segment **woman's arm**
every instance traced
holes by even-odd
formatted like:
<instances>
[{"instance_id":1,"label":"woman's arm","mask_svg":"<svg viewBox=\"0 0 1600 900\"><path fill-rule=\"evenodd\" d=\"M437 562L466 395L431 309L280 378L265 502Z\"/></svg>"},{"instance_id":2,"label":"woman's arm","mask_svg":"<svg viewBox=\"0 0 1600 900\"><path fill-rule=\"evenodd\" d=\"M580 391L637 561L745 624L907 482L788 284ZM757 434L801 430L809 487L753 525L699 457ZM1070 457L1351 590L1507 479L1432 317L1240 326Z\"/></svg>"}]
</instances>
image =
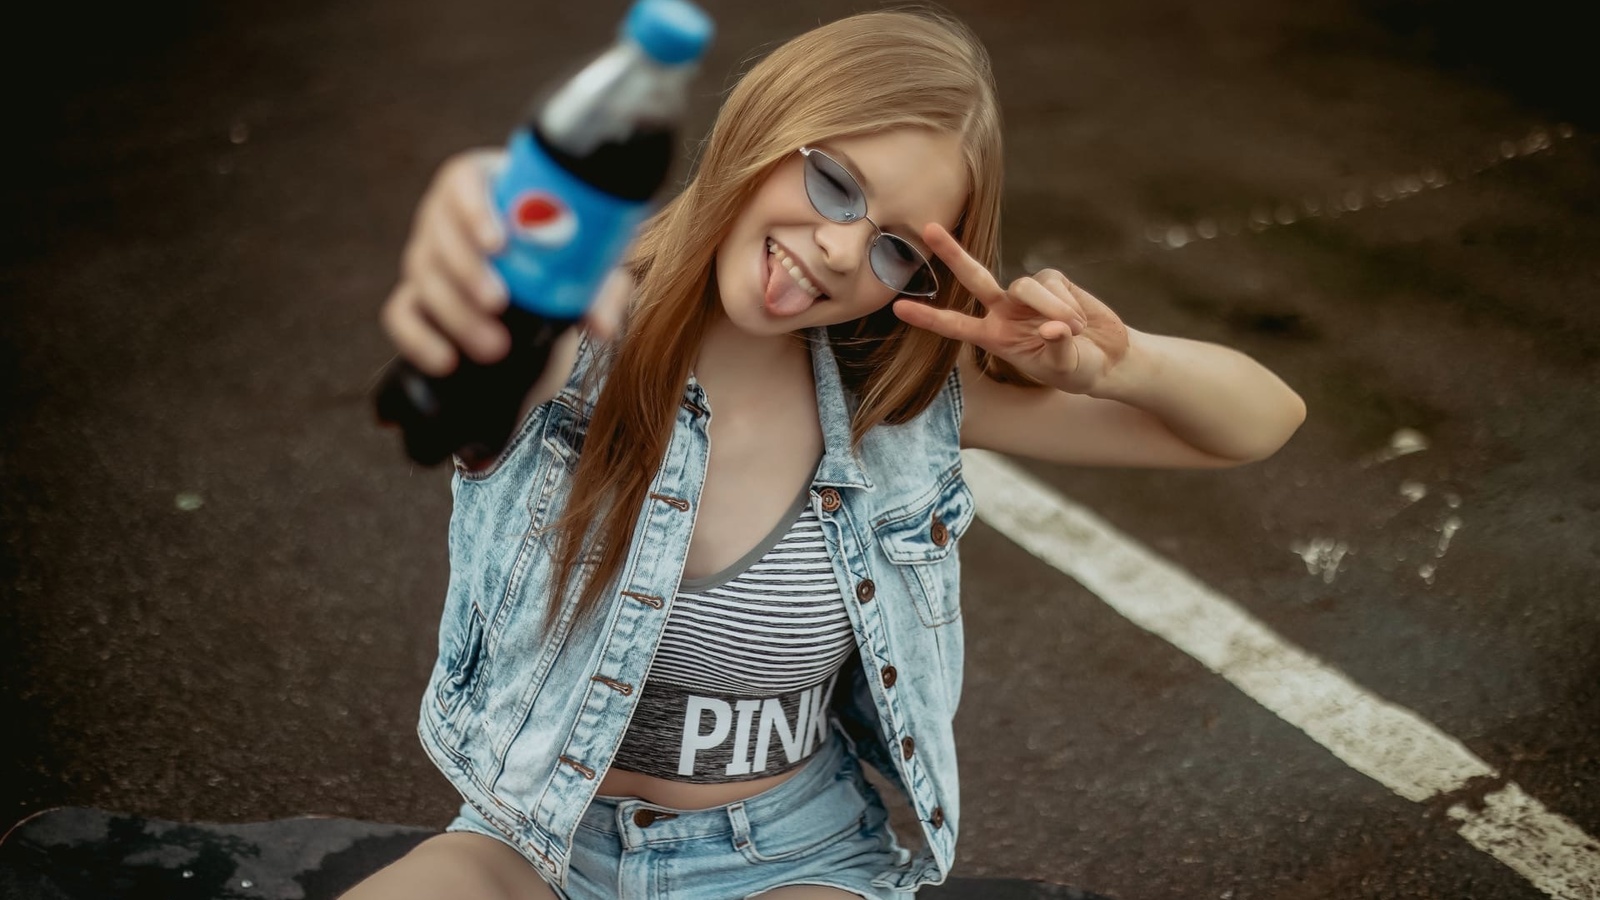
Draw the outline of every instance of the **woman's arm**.
<instances>
[{"instance_id":1,"label":"woman's arm","mask_svg":"<svg viewBox=\"0 0 1600 900\"><path fill-rule=\"evenodd\" d=\"M1305 407L1298 395L1267 369L1238 351L1208 343L1129 330L1109 307L1053 269L1018 280L1005 289L941 227L932 224L923 235L931 247L987 309L982 318L897 300L894 311L906 322L983 349L1005 360L1044 387L1023 387L996 382L980 373L969 349L961 361L966 400L961 438L964 446L998 450L1060 463L1123 466L1212 467L1240 464L1269 456L1285 443L1305 418Z\"/></svg>"},{"instance_id":2,"label":"woman's arm","mask_svg":"<svg viewBox=\"0 0 1600 900\"><path fill-rule=\"evenodd\" d=\"M965 408L961 435L962 445L1021 455L1052 462L1079 465L1204 468L1236 465L1265 458L1282 446L1304 420L1305 408L1299 396L1267 369L1242 354L1222 346L1129 330L1128 352L1101 386L1087 395L1047 387L1023 387L996 382L979 372L969 351L961 358Z\"/></svg>"}]
</instances>

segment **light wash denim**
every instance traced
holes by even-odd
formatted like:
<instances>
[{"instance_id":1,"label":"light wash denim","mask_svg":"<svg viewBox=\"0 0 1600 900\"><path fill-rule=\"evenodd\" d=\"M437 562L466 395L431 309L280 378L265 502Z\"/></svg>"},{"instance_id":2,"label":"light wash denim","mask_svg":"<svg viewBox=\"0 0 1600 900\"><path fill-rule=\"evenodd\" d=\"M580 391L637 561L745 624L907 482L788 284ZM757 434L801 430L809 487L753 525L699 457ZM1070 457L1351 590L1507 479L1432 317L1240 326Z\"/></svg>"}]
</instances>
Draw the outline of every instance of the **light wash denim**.
<instances>
[{"instance_id":1,"label":"light wash denim","mask_svg":"<svg viewBox=\"0 0 1600 900\"><path fill-rule=\"evenodd\" d=\"M710 404L693 377L685 386L668 447L640 514L628 560L607 600L582 624L573 623L571 595L552 629L543 628L551 591L556 517L565 502L600 379L584 379L598 358L586 343L566 389L531 413L498 463L482 473L455 472L449 542L451 573L440 630L438 658L422 703L418 732L424 747L484 825L528 858L547 882L566 888L576 837L623 736L682 575L708 461ZM824 332L816 330L810 343L825 453L810 489L855 633L860 658L843 671L833 708L849 753L873 765L907 796L922 828L924 850L873 877L880 888L904 891L944 880L953 862L959 818L958 778L952 724L961 688L963 658L957 544L974 517L974 501L961 475L958 435L962 411L959 378L954 370L927 410L907 423L875 427L852 452L849 417L855 401L846 391Z\"/></svg>"},{"instance_id":2,"label":"light wash denim","mask_svg":"<svg viewBox=\"0 0 1600 900\"><path fill-rule=\"evenodd\" d=\"M910 854L895 841L885 807L840 735L836 734L787 781L742 801L702 810L683 810L651 804L636 798L596 796L581 818L572 844L566 884L553 888L561 900L650 900L654 898L747 898L781 886L804 884L832 886L872 900L906 900L911 894L874 884L875 878L904 864ZM471 805L466 805L446 830L474 832L505 840Z\"/></svg>"}]
</instances>

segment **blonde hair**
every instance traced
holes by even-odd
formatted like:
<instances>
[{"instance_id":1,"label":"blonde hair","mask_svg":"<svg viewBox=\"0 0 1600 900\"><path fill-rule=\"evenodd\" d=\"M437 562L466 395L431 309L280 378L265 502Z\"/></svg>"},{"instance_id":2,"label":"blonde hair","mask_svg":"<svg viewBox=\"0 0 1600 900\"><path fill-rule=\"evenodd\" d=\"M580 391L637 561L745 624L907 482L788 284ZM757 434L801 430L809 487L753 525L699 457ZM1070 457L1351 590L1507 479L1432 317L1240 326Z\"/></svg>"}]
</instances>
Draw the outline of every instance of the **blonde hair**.
<instances>
[{"instance_id":1,"label":"blonde hair","mask_svg":"<svg viewBox=\"0 0 1600 900\"><path fill-rule=\"evenodd\" d=\"M726 98L690 181L643 229L630 264L638 287L626 333L613 349L559 530L556 592L549 612L553 623L582 560L592 564L578 601L578 617L592 610L625 563L639 512L665 452L687 378L704 334L719 305L712 276L715 252L740 212L769 174L801 145L904 128L919 128L960 135L971 193L954 233L970 254L993 270L997 267L1002 160L999 112L987 53L970 29L951 17L927 10L864 13L821 26L784 43L742 77ZM888 309L829 330L844 382L860 399L851 424L854 443L876 424L907 422L931 404L955 363L960 344L902 323ZM941 291L930 303L975 314L979 308L969 292L936 262ZM980 355L980 364L992 369L1000 363Z\"/></svg>"}]
</instances>

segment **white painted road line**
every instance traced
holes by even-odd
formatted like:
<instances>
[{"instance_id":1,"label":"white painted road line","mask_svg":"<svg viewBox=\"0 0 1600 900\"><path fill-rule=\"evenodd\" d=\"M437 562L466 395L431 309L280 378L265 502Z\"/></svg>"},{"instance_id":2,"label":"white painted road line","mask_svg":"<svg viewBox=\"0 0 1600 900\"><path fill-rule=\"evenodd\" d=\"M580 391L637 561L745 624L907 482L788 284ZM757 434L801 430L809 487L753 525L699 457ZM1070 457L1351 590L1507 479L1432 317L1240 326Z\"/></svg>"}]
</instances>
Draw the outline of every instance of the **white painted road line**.
<instances>
[{"instance_id":1,"label":"white painted road line","mask_svg":"<svg viewBox=\"0 0 1600 900\"><path fill-rule=\"evenodd\" d=\"M1284 640L1236 604L996 454L966 450L963 474L975 493L980 518L1026 550L1071 577L1137 625L1173 644L1333 753L1338 758L1408 800L1418 803L1464 787L1474 779L1499 777L1494 769L1457 741L1412 712L1373 695L1330 666ZM1510 783L1485 796L1481 810L1460 802L1447 810L1464 839L1522 875L1541 891L1558 900L1600 900L1600 843Z\"/></svg>"}]
</instances>

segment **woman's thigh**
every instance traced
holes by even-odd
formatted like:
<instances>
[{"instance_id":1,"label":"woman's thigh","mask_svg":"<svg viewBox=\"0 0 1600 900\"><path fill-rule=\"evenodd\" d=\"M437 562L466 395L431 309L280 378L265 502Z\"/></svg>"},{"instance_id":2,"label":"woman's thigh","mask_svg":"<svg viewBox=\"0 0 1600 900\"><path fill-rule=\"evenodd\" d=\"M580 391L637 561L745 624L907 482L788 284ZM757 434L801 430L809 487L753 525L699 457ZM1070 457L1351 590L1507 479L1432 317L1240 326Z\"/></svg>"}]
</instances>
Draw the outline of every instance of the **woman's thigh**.
<instances>
[{"instance_id":1,"label":"woman's thigh","mask_svg":"<svg viewBox=\"0 0 1600 900\"><path fill-rule=\"evenodd\" d=\"M523 857L506 844L482 835L464 832L450 832L427 839L405 856L366 879L342 896L341 900L556 900L556 895Z\"/></svg>"}]
</instances>

